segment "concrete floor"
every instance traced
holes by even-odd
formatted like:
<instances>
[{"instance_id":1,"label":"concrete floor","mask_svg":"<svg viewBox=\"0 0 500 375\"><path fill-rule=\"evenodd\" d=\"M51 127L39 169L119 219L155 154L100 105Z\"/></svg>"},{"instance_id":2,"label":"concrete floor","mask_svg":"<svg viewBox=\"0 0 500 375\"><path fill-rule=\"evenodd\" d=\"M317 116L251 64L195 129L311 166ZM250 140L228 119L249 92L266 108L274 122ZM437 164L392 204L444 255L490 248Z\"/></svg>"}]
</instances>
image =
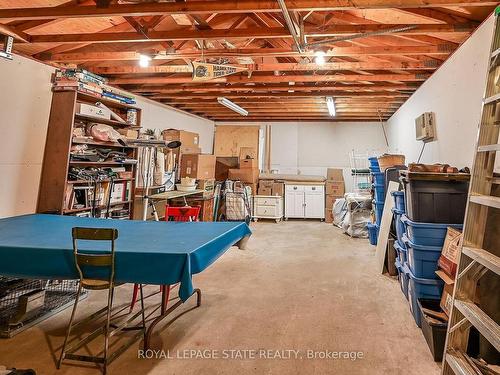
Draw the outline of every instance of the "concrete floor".
<instances>
[{"instance_id":1,"label":"concrete floor","mask_svg":"<svg viewBox=\"0 0 500 375\"><path fill-rule=\"evenodd\" d=\"M195 277L195 285L203 290L202 306L183 315L154 337L154 349L161 350L159 359L138 359L139 342L135 344L109 366L110 374L404 374L439 374L440 367L433 360L421 332L416 326L396 280L378 274L373 249L366 240L352 239L330 225L312 221L291 221L278 224L260 221L251 225L254 232L246 251L231 249L205 272ZM65 365L59 370L55 370L55 356L59 353L70 309L8 340L0 340L0 364L20 368L33 368L40 374L99 374L97 368ZM105 295L95 291L81 306L80 317L104 304ZM308 358L312 350L318 358L326 352L362 352L356 360L342 359ZM126 285L117 289L117 304L129 302L132 286ZM196 350L193 355L206 357L189 359L189 350ZM150 286L147 291L156 291L157 287ZM88 348L95 353L98 346ZM163 359L163 354L174 358ZM195 306L191 300L188 307ZM219 358L205 358L211 355Z\"/></svg>"}]
</instances>

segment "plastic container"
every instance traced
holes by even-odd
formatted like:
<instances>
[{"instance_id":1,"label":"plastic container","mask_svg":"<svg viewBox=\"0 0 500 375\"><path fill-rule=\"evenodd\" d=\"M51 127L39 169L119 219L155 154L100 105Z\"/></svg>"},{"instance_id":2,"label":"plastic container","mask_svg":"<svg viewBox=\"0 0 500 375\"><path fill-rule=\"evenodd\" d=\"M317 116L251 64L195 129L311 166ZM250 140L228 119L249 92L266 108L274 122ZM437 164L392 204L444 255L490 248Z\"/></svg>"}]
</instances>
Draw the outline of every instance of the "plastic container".
<instances>
[{"instance_id":1,"label":"plastic container","mask_svg":"<svg viewBox=\"0 0 500 375\"><path fill-rule=\"evenodd\" d=\"M385 187L384 185L372 184L372 187L374 191L374 197L376 201L385 202Z\"/></svg>"},{"instance_id":2,"label":"plastic container","mask_svg":"<svg viewBox=\"0 0 500 375\"><path fill-rule=\"evenodd\" d=\"M376 222L376 224L380 227L382 216L384 206L384 202L382 201L376 201L375 199L374 203L374 207Z\"/></svg>"},{"instance_id":3,"label":"plastic container","mask_svg":"<svg viewBox=\"0 0 500 375\"><path fill-rule=\"evenodd\" d=\"M378 166L376 167L371 167L370 165L369 169L370 173L380 172L380 168Z\"/></svg>"},{"instance_id":4,"label":"plastic container","mask_svg":"<svg viewBox=\"0 0 500 375\"><path fill-rule=\"evenodd\" d=\"M384 172L372 172L373 180L374 184L378 185L382 185L385 186L385 177Z\"/></svg>"},{"instance_id":5,"label":"plastic container","mask_svg":"<svg viewBox=\"0 0 500 375\"><path fill-rule=\"evenodd\" d=\"M378 225L372 223L368 223L367 226L369 237L369 241L371 245L377 245L378 233L379 229Z\"/></svg>"},{"instance_id":6,"label":"plastic container","mask_svg":"<svg viewBox=\"0 0 500 375\"><path fill-rule=\"evenodd\" d=\"M380 171L379 163L378 161L378 157L369 157L368 159L370 164L370 168L379 169L374 171Z\"/></svg>"},{"instance_id":7,"label":"plastic container","mask_svg":"<svg viewBox=\"0 0 500 375\"><path fill-rule=\"evenodd\" d=\"M405 267L404 263L400 263L400 261L396 259L395 264L398 271L398 278L400 285L401 290L403 293L406 299L408 300L408 291L409 277L407 267Z\"/></svg>"},{"instance_id":8,"label":"plastic container","mask_svg":"<svg viewBox=\"0 0 500 375\"><path fill-rule=\"evenodd\" d=\"M417 245L411 242L405 234L402 238L407 250L407 259L408 265L411 271L416 277L434 279L439 277L434 273L438 268L437 264L442 250L442 246L429 246Z\"/></svg>"},{"instance_id":9,"label":"plastic container","mask_svg":"<svg viewBox=\"0 0 500 375\"><path fill-rule=\"evenodd\" d=\"M399 260L401 264L405 264L407 261L407 250L405 246L400 244L397 240L396 242L395 240L394 247L398 256L398 260Z\"/></svg>"},{"instance_id":10,"label":"plastic container","mask_svg":"<svg viewBox=\"0 0 500 375\"><path fill-rule=\"evenodd\" d=\"M439 300L419 299L417 301L421 314L421 326L422 332L432 354L434 361L438 362L442 361L443 357L447 328L448 324L445 322L440 322L425 313L422 309L423 308L438 312L443 312L440 307Z\"/></svg>"},{"instance_id":11,"label":"plastic container","mask_svg":"<svg viewBox=\"0 0 500 375\"><path fill-rule=\"evenodd\" d=\"M405 197L406 213L409 219L415 222L434 223L463 223L467 199L470 175L462 173L449 174L445 173L425 173L402 171L401 177L405 190Z\"/></svg>"},{"instance_id":12,"label":"plastic container","mask_svg":"<svg viewBox=\"0 0 500 375\"><path fill-rule=\"evenodd\" d=\"M407 212L406 211L405 204L405 198L404 191L393 191L395 192L391 192L391 194L393 197L395 201L395 208L403 213Z\"/></svg>"},{"instance_id":13,"label":"plastic container","mask_svg":"<svg viewBox=\"0 0 500 375\"><path fill-rule=\"evenodd\" d=\"M400 172L401 170L405 170L408 168L404 165L399 165L391 167L385 169L384 174L385 172L385 186L388 190L388 186L391 181L398 183L398 190L402 190L403 186L400 180Z\"/></svg>"},{"instance_id":14,"label":"plastic container","mask_svg":"<svg viewBox=\"0 0 500 375\"><path fill-rule=\"evenodd\" d=\"M426 223L415 222L411 220L404 214L401 219L406 228L406 233L409 240L416 245L429 246L438 246L442 247L444 243L447 231L447 227L452 227L458 230L463 230L463 224L448 224Z\"/></svg>"},{"instance_id":15,"label":"plastic container","mask_svg":"<svg viewBox=\"0 0 500 375\"><path fill-rule=\"evenodd\" d=\"M416 277L406 265L409 278L408 287L408 298L411 312L418 327L421 327L421 312L418 303L418 299L430 299L439 301L441 297L444 282L440 279L429 279Z\"/></svg>"},{"instance_id":16,"label":"plastic container","mask_svg":"<svg viewBox=\"0 0 500 375\"><path fill-rule=\"evenodd\" d=\"M406 232L406 228L404 224L401 219L403 215L403 212L398 210L394 207L392 210L394 216L395 226L396 236L400 245L404 247L403 236Z\"/></svg>"}]
</instances>

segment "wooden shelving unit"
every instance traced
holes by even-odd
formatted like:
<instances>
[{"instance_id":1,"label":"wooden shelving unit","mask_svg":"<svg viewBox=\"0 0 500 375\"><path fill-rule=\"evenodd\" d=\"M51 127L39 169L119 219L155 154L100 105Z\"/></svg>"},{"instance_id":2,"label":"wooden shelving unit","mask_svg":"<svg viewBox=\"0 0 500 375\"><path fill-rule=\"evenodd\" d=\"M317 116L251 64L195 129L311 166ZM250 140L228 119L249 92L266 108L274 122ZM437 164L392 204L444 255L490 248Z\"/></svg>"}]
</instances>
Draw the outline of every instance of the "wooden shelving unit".
<instances>
[{"instance_id":1,"label":"wooden shelving unit","mask_svg":"<svg viewBox=\"0 0 500 375\"><path fill-rule=\"evenodd\" d=\"M140 129L141 112L139 108L121 103L112 100L74 91L54 91L52 100L37 207L37 212L70 215L94 215L98 217L106 217L113 210L127 210L129 220L133 217L133 201L135 194L135 185L137 170L137 163L122 163L114 161L101 161L93 162L72 160L71 155L72 146L79 145L85 145L90 149L111 149L125 153L127 159L137 160L137 146L124 146L116 142L101 142L90 139L74 138L73 131L76 127L86 127L90 123L95 123L109 125L117 129ZM76 113L77 103L95 104L99 101L124 118L128 109L135 109L137 113L137 125L132 126L115 120L101 119ZM81 179L69 179L70 168L88 168L109 169L123 166L127 172L131 172L131 178L107 178L96 181ZM73 204L74 190L90 188L92 199L88 200L83 207ZM102 195L117 184L122 184L123 199L106 205L110 194ZM101 191L101 198L97 200L97 193Z\"/></svg>"}]
</instances>

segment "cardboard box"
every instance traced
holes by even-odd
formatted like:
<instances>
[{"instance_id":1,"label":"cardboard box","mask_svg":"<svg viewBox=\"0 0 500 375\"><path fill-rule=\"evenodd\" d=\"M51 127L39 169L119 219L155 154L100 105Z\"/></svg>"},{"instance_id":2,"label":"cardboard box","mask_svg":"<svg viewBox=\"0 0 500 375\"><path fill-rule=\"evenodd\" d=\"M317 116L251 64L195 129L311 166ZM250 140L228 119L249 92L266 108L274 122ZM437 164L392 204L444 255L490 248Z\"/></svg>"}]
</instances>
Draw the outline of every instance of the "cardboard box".
<instances>
[{"instance_id":1,"label":"cardboard box","mask_svg":"<svg viewBox=\"0 0 500 375\"><path fill-rule=\"evenodd\" d=\"M128 129L118 129L118 132L126 138L131 139L137 139L139 134L140 133L136 130Z\"/></svg>"},{"instance_id":2,"label":"cardboard box","mask_svg":"<svg viewBox=\"0 0 500 375\"><path fill-rule=\"evenodd\" d=\"M215 185L215 179L202 179L198 181L198 185L197 188L200 189L204 190L204 195L210 195L214 193Z\"/></svg>"},{"instance_id":3,"label":"cardboard box","mask_svg":"<svg viewBox=\"0 0 500 375\"><path fill-rule=\"evenodd\" d=\"M446 236L441 255L438 261L438 266L447 274L452 277L455 277L456 272L460 246L463 239L463 236L461 232L451 227L448 227Z\"/></svg>"},{"instance_id":4,"label":"cardboard box","mask_svg":"<svg viewBox=\"0 0 500 375\"><path fill-rule=\"evenodd\" d=\"M442 270L437 270L436 273L438 277L444 281L444 286L442 296L440 302L440 306L445 313L445 314L449 316L450 311L452 304L452 300L454 285L455 280L448 275Z\"/></svg>"},{"instance_id":5,"label":"cardboard box","mask_svg":"<svg viewBox=\"0 0 500 375\"><path fill-rule=\"evenodd\" d=\"M336 181L344 181L343 173L343 169L332 168L328 168L327 171L327 180Z\"/></svg>"},{"instance_id":6,"label":"cardboard box","mask_svg":"<svg viewBox=\"0 0 500 375\"><path fill-rule=\"evenodd\" d=\"M237 169L239 165L239 161L238 157L216 157L216 166L215 177L216 181L224 181L229 178L228 174L230 169Z\"/></svg>"},{"instance_id":7,"label":"cardboard box","mask_svg":"<svg viewBox=\"0 0 500 375\"><path fill-rule=\"evenodd\" d=\"M273 183L274 185L274 180L259 180L259 187L264 187L272 189Z\"/></svg>"},{"instance_id":8,"label":"cardboard box","mask_svg":"<svg viewBox=\"0 0 500 375\"><path fill-rule=\"evenodd\" d=\"M204 154L184 154L181 159L180 178L189 177L199 179L213 179L215 176L215 170L216 158L214 155Z\"/></svg>"},{"instance_id":9,"label":"cardboard box","mask_svg":"<svg viewBox=\"0 0 500 375\"><path fill-rule=\"evenodd\" d=\"M199 136L197 133L174 129L167 129L162 132L163 139L167 142L176 141L180 141L181 143L180 149L181 153L198 153L189 151L195 149L193 150L199 149L200 145L199 144Z\"/></svg>"},{"instance_id":10,"label":"cardboard box","mask_svg":"<svg viewBox=\"0 0 500 375\"><path fill-rule=\"evenodd\" d=\"M275 196L279 196L284 197L285 193L285 186L283 182L273 182L272 187L272 193L271 195Z\"/></svg>"},{"instance_id":11,"label":"cardboard box","mask_svg":"<svg viewBox=\"0 0 500 375\"><path fill-rule=\"evenodd\" d=\"M258 166L257 159L240 159L240 167L241 169L246 168L258 168Z\"/></svg>"},{"instance_id":12,"label":"cardboard box","mask_svg":"<svg viewBox=\"0 0 500 375\"><path fill-rule=\"evenodd\" d=\"M111 111L108 109L84 103L77 103L76 108L76 113L79 114L86 116L103 119L111 119Z\"/></svg>"},{"instance_id":13,"label":"cardboard box","mask_svg":"<svg viewBox=\"0 0 500 375\"><path fill-rule=\"evenodd\" d=\"M246 168L244 169L229 169L228 174L228 179L231 180L236 180L240 181L244 183L256 183L258 179L259 175L259 169Z\"/></svg>"},{"instance_id":14,"label":"cardboard box","mask_svg":"<svg viewBox=\"0 0 500 375\"><path fill-rule=\"evenodd\" d=\"M333 223L334 218L333 215L333 211L331 210L325 210L325 223L329 223L329 224Z\"/></svg>"},{"instance_id":15,"label":"cardboard box","mask_svg":"<svg viewBox=\"0 0 500 375\"><path fill-rule=\"evenodd\" d=\"M269 196L273 195L272 192L272 188L267 187L263 187L259 186L258 191L258 195L261 196Z\"/></svg>"},{"instance_id":16,"label":"cardboard box","mask_svg":"<svg viewBox=\"0 0 500 375\"><path fill-rule=\"evenodd\" d=\"M258 159L257 151L255 148L251 147L240 147L239 159L241 160L248 159Z\"/></svg>"},{"instance_id":17,"label":"cardboard box","mask_svg":"<svg viewBox=\"0 0 500 375\"><path fill-rule=\"evenodd\" d=\"M326 181L325 190L326 195L344 196L345 192L345 186L344 181Z\"/></svg>"}]
</instances>

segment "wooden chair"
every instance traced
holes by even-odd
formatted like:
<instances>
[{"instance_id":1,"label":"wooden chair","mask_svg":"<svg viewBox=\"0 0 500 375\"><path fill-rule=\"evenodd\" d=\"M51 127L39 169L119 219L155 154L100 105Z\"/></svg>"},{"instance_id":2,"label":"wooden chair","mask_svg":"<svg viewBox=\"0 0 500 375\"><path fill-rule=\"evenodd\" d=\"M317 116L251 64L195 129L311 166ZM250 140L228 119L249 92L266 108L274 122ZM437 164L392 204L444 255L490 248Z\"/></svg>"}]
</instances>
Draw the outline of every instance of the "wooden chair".
<instances>
[{"instance_id":1,"label":"wooden chair","mask_svg":"<svg viewBox=\"0 0 500 375\"><path fill-rule=\"evenodd\" d=\"M79 275L79 282L77 294L73 308L57 368L59 369L64 359L97 363L102 364L103 368L103 374L106 374L107 366L112 359L116 358L117 352L108 357L109 340L110 336L124 328L123 324L118 328L110 332L110 324L114 293L115 286L120 286L114 282L115 274L115 242L118 237L118 231L115 229L97 228L84 228L76 227L72 229L73 247L75 265ZM78 303L79 298L82 288L89 290L108 290L108 302L106 307L79 322L73 326L73 323ZM104 313L106 311L106 320L105 325L89 334L75 345L67 348L69 337L73 328L79 325L97 318ZM78 349L98 336L102 332L104 332L104 348L102 357L72 354ZM82 252L78 247L78 240L89 241L106 241L110 243L110 251L99 253ZM142 285L140 285L142 312L142 327L138 327L143 331L144 338L146 333L146 329ZM99 279L89 277L87 273L91 271L106 275ZM131 341L127 347L133 343Z\"/></svg>"},{"instance_id":2,"label":"wooden chair","mask_svg":"<svg viewBox=\"0 0 500 375\"><path fill-rule=\"evenodd\" d=\"M166 204L165 215L165 221L187 222L198 221L199 216L201 208L200 206L194 206L172 207ZM171 285L161 285L160 288L160 292L163 292L163 288L168 288L165 295L165 301L161 301L163 302L165 308L167 304L170 296ZM135 305L139 286L135 283L134 287L131 304L130 305L130 311L132 311Z\"/></svg>"}]
</instances>

